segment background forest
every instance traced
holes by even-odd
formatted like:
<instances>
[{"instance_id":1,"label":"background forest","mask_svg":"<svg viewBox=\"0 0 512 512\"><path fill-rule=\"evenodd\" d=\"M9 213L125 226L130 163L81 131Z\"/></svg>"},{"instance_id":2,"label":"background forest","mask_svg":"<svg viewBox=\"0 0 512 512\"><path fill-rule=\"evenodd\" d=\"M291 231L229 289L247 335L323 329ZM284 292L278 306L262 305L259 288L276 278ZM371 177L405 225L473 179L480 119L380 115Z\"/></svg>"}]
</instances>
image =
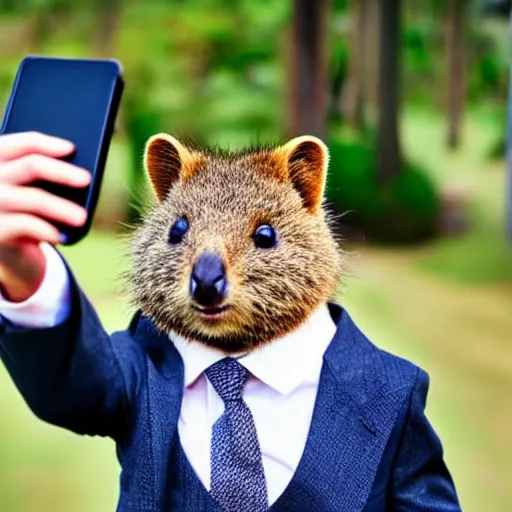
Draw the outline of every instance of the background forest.
<instances>
[{"instance_id":1,"label":"background forest","mask_svg":"<svg viewBox=\"0 0 512 512\"><path fill-rule=\"evenodd\" d=\"M280 141L303 132L318 135L327 141L331 155L327 197L350 255L350 274L343 281L339 299L377 345L414 361L430 373L431 387L427 411L439 434L465 511L507 512L512 510L512 439L512 248L506 234L506 117L510 67L509 2L494 0L88 0L0 0L0 108L6 104L19 62L26 54L119 58L124 68L126 86L93 231L82 243L63 251L108 329L124 328L131 314L118 277L128 265L123 238L149 198L140 160L146 138L161 130L201 143L236 148L252 143ZM114 511L119 488L114 446L109 440L84 439L39 422L26 407L4 370L0 370L0 511Z\"/></svg>"}]
</instances>

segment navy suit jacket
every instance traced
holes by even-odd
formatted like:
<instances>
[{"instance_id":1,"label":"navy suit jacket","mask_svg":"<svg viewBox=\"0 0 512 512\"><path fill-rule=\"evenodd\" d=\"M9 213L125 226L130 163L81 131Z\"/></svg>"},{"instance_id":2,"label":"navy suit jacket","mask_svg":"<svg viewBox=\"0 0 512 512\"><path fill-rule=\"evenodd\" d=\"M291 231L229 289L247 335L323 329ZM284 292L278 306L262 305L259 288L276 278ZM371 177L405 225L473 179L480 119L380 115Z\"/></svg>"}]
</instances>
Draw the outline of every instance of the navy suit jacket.
<instances>
[{"instance_id":1,"label":"navy suit jacket","mask_svg":"<svg viewBox=\"0 0 512 512\"><path fill-rule=\"evenodd\" d=\"M0 355L19 390L34 413L43 420L81 434L109 436L115 440L121 468L119 512L164 512L162 501L168 479L169 458L176 435L183 388L183 366L180 356L166 335L157 331L151 322L139 313L134 316L129 329L109 336L104 330L92 306L73 280L73 307L69 320L55 328L33 330L17 327L2 319L0 325ZM331 512L381 512L385 511L451 512L460 510L453 483L444 463L441 444L424 414L428 383L427 374L412 364L378 349L368 341L344 310L332 303L329 309L339 328L325 355L313 420L319 428L311 430L304 454L291 487L272 510ZM172 510L189 510L179 507Z\"/></svg>"}]
</instances>

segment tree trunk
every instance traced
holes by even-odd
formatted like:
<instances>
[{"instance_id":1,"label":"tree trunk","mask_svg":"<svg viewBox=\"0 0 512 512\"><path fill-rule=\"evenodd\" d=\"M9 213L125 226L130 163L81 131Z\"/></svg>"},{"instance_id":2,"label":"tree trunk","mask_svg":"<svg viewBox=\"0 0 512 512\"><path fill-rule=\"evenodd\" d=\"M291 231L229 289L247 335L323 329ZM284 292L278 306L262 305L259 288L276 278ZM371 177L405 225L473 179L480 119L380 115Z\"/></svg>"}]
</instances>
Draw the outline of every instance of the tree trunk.
<instances>
[{"instance_id":1,"label":"tree trunk","mask_svg":"<svg viewBox=\"0 0 512 512\"><path fill-rule=\"evenodd\" d=\"M52 6L37 6L34 10L32 17L29 23L28 38L28 52L32 54L41 53L43 47L53 35L57 32L61 25L67 21L68 11L56 8Z\"/></svg>"},{"instance_id":2,"label":"tree trunk","mask_svg":"<svg viewBox=\"0 0 512 512\"><path fill-rule=\"evenodd\" d=\"M371 107L372 121L376 121L375 115L378 110L378 100L379 64L380 60L379 56L380 38L380 4L385 0L366 0L365 10L366 18L364 25L364 38L365 42L364 46L366 54L363 71L364 75L364 93L366 106Z\"/></svg>"},{"instance_id":3,"label":"tree trunk","mask_svg":"<svg viewBox=\"0 0 512 512\"><path fill-rule=\"evenodd\" d=\"M320 137L325 137L325 122L327 106L326 35L327 17L330 5L330 0L294 0L294 6L292 36L290 89L290 119L288 129L290 135L308 134Z\"/></svg>"},{"instance_id":4,"label":"tree trunk","mask_svg":"<svg viewBox=\"0 0 512 512\"><path fill-rule=\"evenodd\" d=\"M343 117L349 125L359 131L363 130L364 124L364 108L365 68L366 42L367 0L355 0L352 17L352 29L348 76L341 99L342 102L341 107Z\"/></svg>"},{"instance_id":5,"label":"tree trunk","mask_svg":"<svg viewBox=\"0 0 512 512\"><path fill-rule=\"evenodd\" d=\"M465 47L464 43L465 35L465 29L464 25L465 15L466 0L449 0L448 13L446 32L447 58L448 91L447 102L448 127L447 144L450 149L455 149L460 145L462 120L465 96Z\"/></svg>"},{"instance_id":6,"label":"tree trunk","mask_svg":"<svg viewBox=\"0 0 512 512\"><path fill-rule=\"evenodd\" d=\"M401 154L399 137L400 81L400 0L381 0L381 19L379 81L379 111L377 153L377 167L380 184L384 184L400 172L401 166Z\"/></svg>"},{"instance_id":7,"label":"tree trunk","mask_svg":"<svg viewBox=\"0 0 512 512\"><path fill-rule=\"evenodd\" d=\"M121 11L121 0L95 0L94 6L96 23L93 32L93 51L94 55L100 58L107 58L112 57L115 38L120 21Z\"/></svg>"}]
</instances>

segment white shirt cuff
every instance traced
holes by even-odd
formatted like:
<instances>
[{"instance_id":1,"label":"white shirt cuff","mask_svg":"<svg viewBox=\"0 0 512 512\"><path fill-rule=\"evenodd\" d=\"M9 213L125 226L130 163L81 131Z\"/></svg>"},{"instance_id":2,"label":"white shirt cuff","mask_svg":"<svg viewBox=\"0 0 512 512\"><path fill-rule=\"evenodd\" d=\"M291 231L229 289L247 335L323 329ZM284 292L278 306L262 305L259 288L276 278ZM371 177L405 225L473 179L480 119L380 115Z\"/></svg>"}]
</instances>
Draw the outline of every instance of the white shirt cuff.
<instances>
[{"instance_id":1,"label":"white shirt cuff","mask_svg":"<svg viewBox=\"0 0 512 512\"><path fill-rule=\"evenodd\" d=\"M17 303L8 301L0 294L0 315L17 326L29 328L49 328L60 324L69 318L71 307L71 296L70 281L66 267L60 256L54 248L46 243L42 243L41 248L46 257L46 270L41 285L33 295L25 301Z\"/></svg>"}]
</instances>

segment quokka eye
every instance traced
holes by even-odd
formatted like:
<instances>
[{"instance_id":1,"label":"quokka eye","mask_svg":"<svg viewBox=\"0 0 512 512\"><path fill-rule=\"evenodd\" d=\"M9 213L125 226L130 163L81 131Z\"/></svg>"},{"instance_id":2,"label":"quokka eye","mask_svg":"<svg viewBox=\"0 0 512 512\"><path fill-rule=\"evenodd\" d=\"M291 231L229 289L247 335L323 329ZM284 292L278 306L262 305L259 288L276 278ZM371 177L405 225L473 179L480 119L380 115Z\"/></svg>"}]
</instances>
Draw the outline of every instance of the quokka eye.
<instances>
[{"instance_id":1,"label":"quokka eye","mask_svg":"<svg viewBox=\"0 0 512 512\"><path fill-rule=\"evenodd\" d=\"M183 239L189 228L188 220L184 217L180 217L173 225L170 230L168 240L169 244L176 245L180 243Z\"/></svg>"},{"instance_id":2,"label":"quokka eye","mask_svg":"<svg viewBox=\"0 0 512 512\"><path fill-rule=\"evenodd\" d=\"M256 230L253 237L255 244L258 248L267 249L271 249L277 245L277 232L272 226L268 225L260 225Z\"/></svg>"}]
</instances>

